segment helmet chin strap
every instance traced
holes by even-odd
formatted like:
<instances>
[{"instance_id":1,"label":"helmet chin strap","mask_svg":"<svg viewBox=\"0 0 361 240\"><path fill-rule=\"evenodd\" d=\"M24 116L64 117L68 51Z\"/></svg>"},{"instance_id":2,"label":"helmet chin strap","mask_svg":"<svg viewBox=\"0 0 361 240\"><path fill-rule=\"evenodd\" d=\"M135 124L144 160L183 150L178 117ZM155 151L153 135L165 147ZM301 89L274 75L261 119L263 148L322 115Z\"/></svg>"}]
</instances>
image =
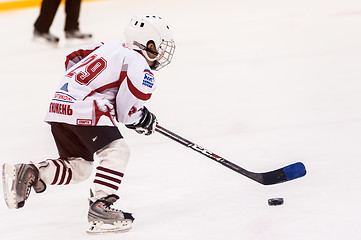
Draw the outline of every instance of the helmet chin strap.
<instances>
[{"instance_id":1,"label":"helmet chin strap","mask_svg":"<svg viewBox=\"0 0 361 240\"><path fill-rule=\"evenodd\" d=\"M154 62L152 66L149 67L153 70L157 70L160 64L158 61L158 57L159 53L155 51L151 50L153 49L148 48L142 44L139 43L135 41L132 43L140 49L141 49L141 52L145 58L149 61ZM157 56L156 57L151 59L147 53L148 52L152 54Z\"/></svg>"},{"instance_id":2,"label":"helmet chin strap","mask_svg":"<svg viewBox=\"0 0 361 240\"><path fill-rule=\"evenodd\" d=\"M158 57L152 58L151 59L147 53L148 52L150 52L146 50L142 50L143 55L147 58L147 60L151 61L155 61L159 58Z\"/></svg>"},{"instance_id":3,"label":"helmet chin strap","mask_svg":"<svg viewBox=\"0 0 361 240\"><path fill-rule=\"evenodd\" d=\"M158 52L154 51L151 49L136 41L134 41L133 44L134 45L138 47L142 52L145 57L150 61L156 61L159 54ZM154 58L150 58L146 52L148 52L154 55L156 55L156 57Z\"/></svg>"}]
</instances>

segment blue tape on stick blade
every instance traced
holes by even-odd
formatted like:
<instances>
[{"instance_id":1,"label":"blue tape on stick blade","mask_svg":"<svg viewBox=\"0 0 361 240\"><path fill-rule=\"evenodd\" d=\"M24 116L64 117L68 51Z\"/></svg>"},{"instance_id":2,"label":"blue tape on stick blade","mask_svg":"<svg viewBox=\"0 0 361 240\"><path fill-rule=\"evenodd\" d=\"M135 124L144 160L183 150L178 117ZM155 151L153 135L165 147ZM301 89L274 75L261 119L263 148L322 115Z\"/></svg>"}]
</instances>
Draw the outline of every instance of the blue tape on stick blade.
<instances>
[{"instance_id":1,"label":"blue tape on stick blade","mask_svg":"<svg viewBox=\"0 0 361 240\"><path fill-rule=\"evenodd\" d=\"M287 181L301 177L305 175L306 174L306 170L304 164L300 162L299 162L292 164L283 168L283 170L285 174Z\"/></svg>"}]
</instances>

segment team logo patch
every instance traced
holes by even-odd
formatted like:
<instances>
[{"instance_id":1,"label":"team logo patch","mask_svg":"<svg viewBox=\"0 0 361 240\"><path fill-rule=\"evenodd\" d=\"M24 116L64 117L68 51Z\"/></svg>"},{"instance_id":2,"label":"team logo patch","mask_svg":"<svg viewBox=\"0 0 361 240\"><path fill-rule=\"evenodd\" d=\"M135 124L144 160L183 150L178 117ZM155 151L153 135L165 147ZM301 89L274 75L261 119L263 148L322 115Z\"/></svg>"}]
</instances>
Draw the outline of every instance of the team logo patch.
<instances>
[{"instance_id":1,"label":"team logo patch","mask_svg":"<svg viewBox=\"0 0 361 240\"><path fill-rule=\"evenodd\" d=\"M68 94L63 93L59 92L56 92L52 100L63 102L69 103L73 103L76 99L71 96Z\"/></svg>"},{"instance_id":2,"label":"team logo patch","mask_svg":"<svg viewBox=\"0 0 361 240\"><path fill-rule=\"evenodd\" d=\"M154 76L152 72L150 70L146 69L144 71L144 76L143 80L142 85L144 85L150 88L152 88L154 84Z\"/></svg>"},{"instance_id":3,"label":"team logo patch","mask_svg":"<svg viewBox=\"0 0 361 240\"><path fill-rule=\"evenodd\" d=\"M65 83L61 88L60 90L62 90L68 92L68 83Z\"/></svg>"}]
</instances>

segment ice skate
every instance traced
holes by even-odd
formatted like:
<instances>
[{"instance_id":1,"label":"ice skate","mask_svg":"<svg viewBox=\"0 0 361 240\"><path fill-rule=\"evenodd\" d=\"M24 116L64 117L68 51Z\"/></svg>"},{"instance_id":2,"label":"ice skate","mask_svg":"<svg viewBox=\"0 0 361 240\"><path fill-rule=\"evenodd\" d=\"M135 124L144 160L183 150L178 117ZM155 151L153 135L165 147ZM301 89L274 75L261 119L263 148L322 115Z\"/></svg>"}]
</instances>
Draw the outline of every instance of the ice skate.
<instances>
[{"instance_id":1,"label":"ice skate","mask_svg":"<svg viewBox=\"0 0 361 240\"><path fill-rule=\"evenodd\" d=\"M87 33L83 33L78 30L74 30L70 31L66 31L65 34L65 38L70 40L71 39L88 39L92 38L92 34Z\"/></svg>"},{"instance_id":2,"label":"ice skate","mask_svg":"<svg viewBox=\"0 0 361 240\"><path fill-rule=\"evenodd\" d=\"M2 175L4 195L7 206L12 209L15 208L15 209L20 208L24 206L25 202L29 196L32 186L37 193L45 191L46 187L45 183L39 179L39 172L37 168L32 164L19 164L13 165L5 163L3 167Z\"/></svg>"},{"instance_id":3,"label":"ice skate","mask_svg":"<svg viewBox=\"0 0 361 240\"><path fill-rule=\"evenodd\" d=\"M94 234L98 233L113 232L124 232L130 230L132 227L132 223L134 220L132 214L121 211L110 207L115 201L119 199L118 195L113 194L104 198L94 201L94 202L90 200L90 205L88 215L89 227L86 233Z\"/></svg>"},{"instance_id":4,"label":"ice skate","mask_svg":"<svg viewBox=\"0 0 361 240\"><path fill-rule=\"evenodd\" d=\"M59 38L55 36L50 33L44 33L39 31L35 29L33 35L33 40L39 42L43 42L56 46L58 44L59 40Z\"/></svg>"}]
</instances>

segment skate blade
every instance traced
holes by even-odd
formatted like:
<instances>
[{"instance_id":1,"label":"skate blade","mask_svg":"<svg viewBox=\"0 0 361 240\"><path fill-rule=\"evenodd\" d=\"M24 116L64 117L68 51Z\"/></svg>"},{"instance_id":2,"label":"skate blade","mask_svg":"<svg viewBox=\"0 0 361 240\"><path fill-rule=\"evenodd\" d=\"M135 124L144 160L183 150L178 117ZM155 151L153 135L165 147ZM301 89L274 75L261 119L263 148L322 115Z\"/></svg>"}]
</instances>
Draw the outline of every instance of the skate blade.
<instances>
[{"instance_id":1,"label":"skate blade","mask_svg":"<svg viewBox=\"0 0 361 240\"><path fill-rule=\"evenodd\" d=\"M132 227L132 222L129 220L122 220L124 221L119 221L114 223L114 225L110 224L105 224L101 221L93 221L89 222L89 227L86 232L89 234L93 234L110 233L116 233L125 232L129 231Z\"/></svg>"},{"instance_id":2,"label":"skate blade","mask_svg":"<svg viewBox=\"0 0 361 240\"><path fill-rule=\"evenodd\" d=\"M40 45L42 45L49 46L54 48L58 48L59 44L59 42L53 42L46 39L42 37L37 36L33 36L32 41Z\"/></svg>"},{"instance_id":3,"label":"skate blade","mask_svg":"<svg viewBox=\"0 0 361 240\"><path fill-rule=\"evenodd\" d=\"M15 166L6 163L4 164L3 165L2 178L4 195L5 201L7 205L10 209L18 208L18 205L16 201L16 194L14 189L15 185L16 171Z\"/></svg>"}]
</instances>

